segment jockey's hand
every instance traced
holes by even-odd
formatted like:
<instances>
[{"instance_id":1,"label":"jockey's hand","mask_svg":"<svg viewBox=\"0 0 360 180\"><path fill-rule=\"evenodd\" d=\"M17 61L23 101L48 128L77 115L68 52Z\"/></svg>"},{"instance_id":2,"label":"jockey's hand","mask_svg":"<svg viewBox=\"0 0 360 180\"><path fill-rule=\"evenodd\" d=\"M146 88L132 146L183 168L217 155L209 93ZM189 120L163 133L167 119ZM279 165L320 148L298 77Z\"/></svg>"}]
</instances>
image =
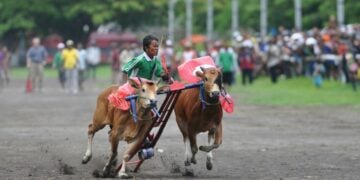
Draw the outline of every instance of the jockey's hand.
<instances>
[{"instance_id":1,"label":"jockey's hand","mask_svg":"<svg viewBox=\"0 0 360 180\"><path fill-rule=\"evenodd\" d=\"M169 84L173 84L174 80L171 76L170 79L166 82Z\"/></svg>"},{"instance_id":2,"label":"jockey's hand","mask_svg":"<svg viewBox=\"0 0 360 180\"><path fill-rule=\"evenodd\" d=\"M163 81L167 82L168 84L172 84L173 82L172 76L171 78L169 75L170 74L166 74L164 73L161 77Z\"/></svg>"}]
</instances>

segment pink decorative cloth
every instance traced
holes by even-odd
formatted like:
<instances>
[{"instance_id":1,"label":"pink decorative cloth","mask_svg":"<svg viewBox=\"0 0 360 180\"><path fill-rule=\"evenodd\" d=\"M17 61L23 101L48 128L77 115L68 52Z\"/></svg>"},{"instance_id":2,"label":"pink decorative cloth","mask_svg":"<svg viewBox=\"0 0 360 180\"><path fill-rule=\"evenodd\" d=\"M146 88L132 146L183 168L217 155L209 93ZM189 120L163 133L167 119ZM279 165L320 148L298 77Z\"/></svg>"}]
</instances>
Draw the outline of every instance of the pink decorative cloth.
<instances>
[{"instance_id":1,"label":"pink decorative cloth","mask_svg":"<svg viewBox=\"0 0 360 180\"><path fill-rule=\"evenodd\" d=\"M109 102L115 107L122 110L128 110L130 107L130 102L125 100L127 96L137 93L135 88L131 86L129 82L126 82L126 83L119 87L118 90L110 94L108 97ZM141 84L141 83L138 78L130 78L133 80L139 85ZM141 78L141 82L145 82L149 80Z\"/></svg>"},{"instance_id":2,"label":"pink decorative cloth","mask_svg":"<svg viewBox=\"0 0 360 180\"><path fill-rule=\"evenodd\" d=\"M201 71L200 67L207 68L212 67L216 67L216 66L213 59L209 56L206 56L202 57L194 59L187 61L182 64L178 66L178 72L181 79L189 83L195 83L201 80L200 78L196 76L196 71Z\"/></svg>"},{"instance_id":3,"label":"pink decorative cloth","mask_svg":"<svg viewBox=\"0 0 360 180\"><path fill-rule=\"evenodd\" d=\"M230 94L226 94L225 97L221 96L220 97L220 102L224 111L226 111L228 113L232 113L234 108L234 101L232 97L231 98ZM226 96L226 100L225 98Z\"/></svg>"}]
</instances>

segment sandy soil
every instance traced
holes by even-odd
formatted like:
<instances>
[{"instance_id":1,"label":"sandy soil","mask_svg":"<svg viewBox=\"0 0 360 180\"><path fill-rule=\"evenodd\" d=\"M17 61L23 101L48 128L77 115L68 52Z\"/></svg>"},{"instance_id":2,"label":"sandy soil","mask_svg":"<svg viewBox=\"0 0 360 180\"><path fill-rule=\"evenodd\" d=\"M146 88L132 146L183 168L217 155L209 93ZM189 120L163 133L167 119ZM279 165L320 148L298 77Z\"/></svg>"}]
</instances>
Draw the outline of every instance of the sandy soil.
<instances>
[{"instance_id":1,"label":"sandy soil","mask_svg":"<svg viewBox=\"0 0 360 180\"><path fill-rule=\"evenodd\" d=\"M197 157L199 163L193 167L196 179L337 179L360 179L360 113L358 108L350 107L309 107L303 108L247 105L241 103L241 95L235 95L237 104L234 114L226 114L223 120L224 134L223 143L221 147L214 151L214 166L212 171L206 170L205 162L206 158L205 153L200 152ZM82 157L86 149L87 139L87 126L90 122L95 105L97 95L101 89L96 85L86 84L86 91L76 95L68 94L59 89L55 79L45 81L45 87L43 93L24 94L24 80L14 80L10 85L0 93L0 179L91 179L93 171L97 169L102 169L106 161L109 148L107 137L107 127L95 135L92 161L85 165L80 164ZM181 135L177 127L174 117L172 116L158 144L155 156L151 159L144 162L138 173L131 173L137 179L183 179L182 173L184 169L184 147ZM205 144L206 135L201 133L198 137L198 145ZM124 149L125 143L121 142L119 148L119 157ZM98 82L99 85L107 82Z\"/></svg>"}]
</instances>

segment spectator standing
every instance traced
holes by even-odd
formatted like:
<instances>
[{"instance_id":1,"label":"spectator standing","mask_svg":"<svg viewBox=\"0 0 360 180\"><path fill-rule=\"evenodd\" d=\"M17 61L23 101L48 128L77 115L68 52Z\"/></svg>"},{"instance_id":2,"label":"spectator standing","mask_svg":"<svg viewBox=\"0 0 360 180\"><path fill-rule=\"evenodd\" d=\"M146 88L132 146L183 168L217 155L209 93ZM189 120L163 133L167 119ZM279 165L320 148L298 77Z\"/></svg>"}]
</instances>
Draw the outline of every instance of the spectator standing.
<instances>
[{"instance_id":1,"label":"spectator standing","mask_svg":"<svg viewBox=\"0 0 360 180\"><path fill-rule=\"evenodd\" d=\"M192 45L193 44L189 41L188 41L186 42L185 42L184 46L184 50L181 57L181 64L192 59L195 59L197 56L197 54L195 50L193 50Z\"/></svg>"},{"instance_id":2,"label":"spectator standing","mask_svg":"<svg viewBox=\"0 0 360 180\"><path fill-rule=\"evenodd\" d=\"M171 76L174 77L176 73L177 67L177 65L175 61L175 53L173 47L172 41L171 40L167 40L165 43L165 48L163 49L162 50L160 54L160 59L165 61L166 63L166 67Z\"/></svg>"},{"instance_id":3,"label":"spectator standing","mask_svg":"<svg viewBox=\"0 0 360 180\"><path fill-rule=\"evenodd\" d=\"M230 47L225 43L223 47L223 48L220 49L219 58L219 66L222 67L223 77L223 82L225 86L225 87L230 86L232 85L234 81L235 63L234 64L235 59L234 52L231 47Z\"/></svg>"},{"instance_id":4,"label":"spectator standing","mask_svg":"<svg viewBox=\"0 0 360 180\"><path fill-rule=\"evenodd\" d=\"M215 41L213 44L213 46L210 50L209 48L209 54L212 58L213 59L215 64L218 64L219 60L219 53L222 43L222 42L218 40L219 41Z\"/></svg>"},{"instance_id":5,"label":"spectator standing","mask_svg":"<svg viewBox=\"0 0 360 180\"><path fill-rule=\"evenodd\" d=\"M26 59L27 57L27 66L29 70L29 74L28 77L31 81L32 83L32 87L34 87L34 90L41 92L43 87L43 68L46 63L46 59L48 55L47 51L46 50L40 43L40 38L36 37L32 39L32 45L27 52Z\"/></svg>"},{"instance_id":6,"label":"spectator standing","mask_svg":"<svg viewBox=\"0 0 360 180\"><path fill-rule=\"evenodd\" d=\"M120 60L120 52L117 44L115 43L111 44L112 47L111 56L112 64L111 62L112 78L112 84L120 84L120 67L121 69Z\"/></svg>"},{"instance_id":7,"label":"spectator standing","mask_svg":"<svg viewBox=\"0 0 360 180\"><path fill-rule=\"evenodd\" d=\"M121 64L119 65L122 67L126 64L132 59L135 57L135 53L133 48L131 48L129 44L125 44L123 49L120 54L120 59L119 59ZM125 83L127 80L127 74L123 73L122 76L122 82L120 83Z\"/></svg>"},{"instance_id":8,"label":"spectator standing","mask_svg":"<svg viewBox=\"0 0 360 180\"><path fill-rule=\"evenodd\" d=\"M322 78L322 74L326 71L325 70L323 63L322 64L321 60L316 60L316 63L314 64L313 79L314 84L317 88L321 88L323 80Z\"/></svg>"},{"instance_id":9,"label":"spectator standing","mask_svg":"<svg viewBox=\"0 0 360 180\"><path fill-rule=\"evenodd\" d=\"M278 75L279 75L281 70L280 59L280 49L276 43L276 39L274 38L272 39L271 39L269 43L269 47L267 55L267 67L270 74L271 82L273 83L277 83Z\"/></svg>"},{"instance_id":10,"label":"spectator standing","mask_svg":"<svg viewBox=\"0 0 360 180\"><path fill-rule=\"evenodd\" d=\"M249 84L252 84L253 80L253 71L255 64L255 55L253 50L251 41L249 40L247 40L242 43L242 47L240 49L238 57L238 61L239 67L241 71L242 75L242 84L245 85L247 84L247 78Z\"/></svg>"},{"instance_id":11,"label":"spectator standing","mask_svg":"<svg viewBox=\"0 0 360 180\"><path fill-rule=\"evenodd\" d=\"M320 51L319 47L317 46L317 42L315 38L311 37L310 37L306 39L304 49L305 75L309 76L313 74L316 61L319 59Z\"/></svg>"},{"instance_id":12,"label":"spectator standing","mask_svg":"<svg viewBox=\"0 0 360 180\"><path fill-rule=\"evenodd\" d=\"M58 70L58 77L60 84L63 90L65 87L65 80L66 82L65 76L64 63L63 65L62 50L64 49L65 45L62 43L58 43L57 48L59 50L55 53L53 61L53 65L52 66Z\"/></svg>"},{"instance_id":13,"label":"spectator standing","mask_svg":"<svg viewBox=\"0 0 360 180\"><path fill-rule=\"evenodd\" d=\"M77 47L78 53L78 61L77 65L78 73L78 86L81 92L82 91L84 90L83 84L85 80L86 63L87 51L86 51L81 43L78 43Z\"/></svg>"},{"instance_id":14,"label":"spectator standing","mask_svg":"<svg viewBox=\"0 0 360 180\"><path fill-rule=\"evenodd\" d=\"M95 41L92 41L87 49L87 58L88 72L88 76L86 77L92 78L94 81L96 78L96 71L97 67L100 62L101 54L100 48L97 46Z\"/></svg>"},{"instance_id":15,"label":"spectator standing","mask_svg":"<svg viewBox=\"0 0 360 180\"><path fill-rule=\"evenodd\" d=\"M322 57L321 57L324 62L325 72L325 76L327 79L331 79L332 77L335 81L337 78L338 65L336 53L336 49L335 45L331 39L331 36L327 34L326 34L321 38L323 38L322 53Z\"/></svg>"},{"instance_id":16,"label":"spectator standing","mask_svg":"<svg viewBox=\"0 0 360 180\"><path fill-rule=\"evenodd\" d=\"M67 40L66 43L66 48L62 51L62 55L64 62L65 75L66 77L65 89L67 93L72 93L76 94L78 91L78 82L77 71L78 51L72 46L74 46L74 42L71 40Z\"/></svg>"},{"instance_id":17,"label":"spectator standing","mask_svg":"<svg viewBox=\"0 0 360 180\"><path fill-rule=\"evenodd\" d=\"M4 65L6 64L4 63L5 59L4 61L5 57L4 53L1 49L0 51L0 91L3 89L5 80Z\"/></svg>"},{"instance_id":18,"label":"spectator standing","mask_svg":"<svg viewBox=\"0 0 360 180\"><path fill-rule=\"evenodd\" d=\"M4 73L5 81L7 85L10 83L10 66L11 54L6 45L5 44L2 48L2 51L4 56L3 69Z\"/></svg>"},{"instance_id":19,"label":"spectator standing","mask_svg":"<svg viewBox=\"0 0 360 180\"><path fill-rule=\"evenodd\" d=\"M292 51L290 47L289 46L289 37L285 36L282 41L280 48L281 48L281 62L283 69L285 75L287 79L291 79L295 74L295 60L296 59L292 58Z\"/></svg>"}]
</instances>

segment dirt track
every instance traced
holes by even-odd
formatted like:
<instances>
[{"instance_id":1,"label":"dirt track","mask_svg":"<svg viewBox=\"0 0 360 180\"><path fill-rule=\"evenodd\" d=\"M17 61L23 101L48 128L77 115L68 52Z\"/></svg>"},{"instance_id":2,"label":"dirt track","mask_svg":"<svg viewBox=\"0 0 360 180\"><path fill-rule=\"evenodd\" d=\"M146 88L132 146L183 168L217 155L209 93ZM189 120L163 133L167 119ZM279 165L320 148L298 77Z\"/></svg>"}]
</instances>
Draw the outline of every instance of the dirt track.
<instances>
[{"instance_id":1,"label":"dirt track","mask_svg":"<svg viewBox=\"0 0 360 180\"><path fill-rule=\"evenodd\" d=\"M198 164L194 166L195 178L202 179L348 179L360 179L360 113L358 108L348 107L313 107L301 108L246 105L241 103L241 95L234 95L237 99L236 113L226 114L223 120L224 134L223 144L214 152L214 167L212 171L207 171L205 165L205 153L198 153ZM86 149L87 137L87 126L90 121L95 106L96 96L101 89L96 86L90 86L88 81L86 91L76 95L67 94L58 89L58 85L55 80L46 80L43 93L24 94L24 80L14 80L11 85L0 93L0 179L46 179L50 178L69 179L91 179L93 170L102 168L106 161L109 145L107 138L108 127L101 131L95 136L92 160L86 165L81 164L82 157ZM176 178L184 178L182 174L184 166L184 148L181 135L172 116L157 146L164 152L156 152L155 158L145 161L138 173L132 174L137 178L171 179ZM200 135L199 144L205 144L205 135ZM125 143L121 142L119 148L119 157L124 148Z\"/></svg>"}]
</instances>

